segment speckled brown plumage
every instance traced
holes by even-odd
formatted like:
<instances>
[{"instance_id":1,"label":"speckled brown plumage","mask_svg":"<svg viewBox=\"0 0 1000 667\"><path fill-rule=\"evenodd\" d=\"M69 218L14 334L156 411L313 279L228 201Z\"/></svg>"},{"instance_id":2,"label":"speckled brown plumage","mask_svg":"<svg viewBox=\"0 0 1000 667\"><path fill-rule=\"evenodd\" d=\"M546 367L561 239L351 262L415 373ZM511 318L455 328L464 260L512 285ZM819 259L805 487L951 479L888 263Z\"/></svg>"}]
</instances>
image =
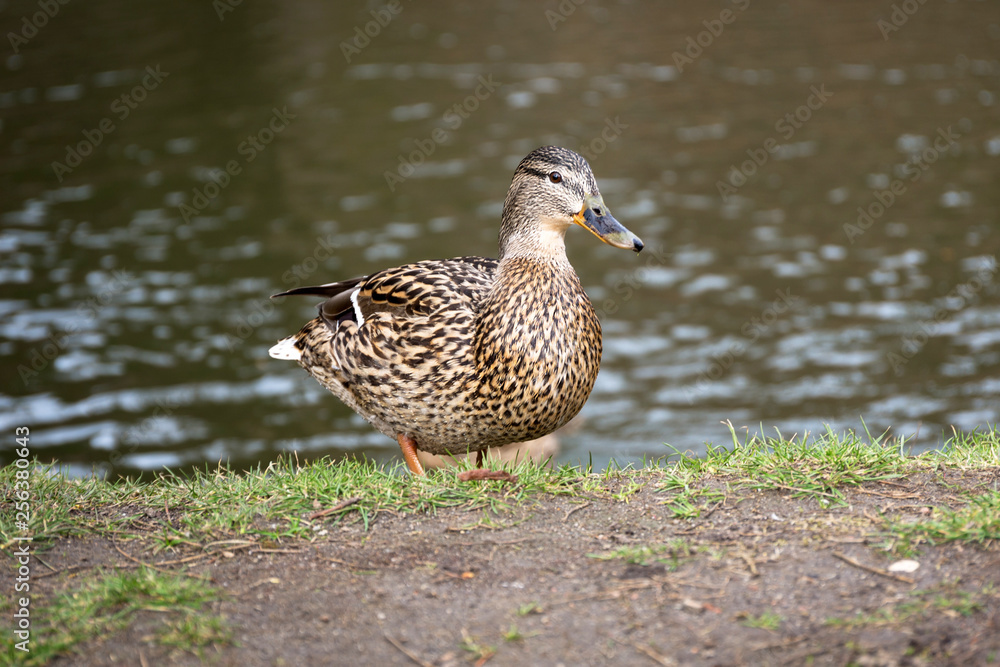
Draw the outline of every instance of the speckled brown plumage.
<instances>
[{"instance_id":1,"label":"speckled brown plumage","mask_svg":"<svg viewBox=\"0 0 1000 667\"><path fill-rule=\"evenodd\" d=\"M573 222L586 227L610 244L639 251L643 244L606 212L589 166L582 157L566 149L547 147L534 151L518 165L503 209L498 260L474 257L417 262L347 281L285 292L325 296L319 315L297 334L279 342L270 352L276 358L295 359L328 389L389 437L408 436L419 449L437 454L470 452L540 437L564 425L581 410L596 381L602 350L601 328L597 316L565 254L563 234Z\"/></svg>"}]
</instances>

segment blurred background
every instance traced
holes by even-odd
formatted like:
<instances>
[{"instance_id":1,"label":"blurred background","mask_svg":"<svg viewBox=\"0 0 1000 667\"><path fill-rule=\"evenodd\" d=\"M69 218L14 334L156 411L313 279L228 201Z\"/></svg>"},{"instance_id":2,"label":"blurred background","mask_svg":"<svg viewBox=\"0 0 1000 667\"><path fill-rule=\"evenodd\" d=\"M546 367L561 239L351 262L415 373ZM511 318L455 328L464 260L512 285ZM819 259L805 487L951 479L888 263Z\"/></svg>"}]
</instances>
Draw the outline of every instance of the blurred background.
<instances>
[{"instance_id":1,"label":"blurred background","mask_svg":"<svg viewBox=\"0 0 1000 667\"><path fill-rule=\"evenodd\" d=\"M297 285L330 282L410 261L469 254L494 256L501 204L517 161L540 144L561 144L588 155L608 207L647 244L640 256L606 247L578 229L568 232L568 253L603 319L605 346L601 375L578 428L562 438L556 460L604 465L671 453L731 442L725 419L741 431L792 434L866 428L925 447L939 446L954 428L969 430L996 423L1000 409L1000 304L996 258L1000 244L1000 3L983 1L699 2L337 2L29 2L0 0L0 285L0 420L12 444L0 447L0 465L12 460L14 426L30 426L33 454L65 464L75 474L128 474L226 461L243 468L295 449L301 458L355 455L398 461L398 450L292 363L269 359L267 348L314 316L314 299L269 300L268 295Z\"/></svg>"}]
</instances>

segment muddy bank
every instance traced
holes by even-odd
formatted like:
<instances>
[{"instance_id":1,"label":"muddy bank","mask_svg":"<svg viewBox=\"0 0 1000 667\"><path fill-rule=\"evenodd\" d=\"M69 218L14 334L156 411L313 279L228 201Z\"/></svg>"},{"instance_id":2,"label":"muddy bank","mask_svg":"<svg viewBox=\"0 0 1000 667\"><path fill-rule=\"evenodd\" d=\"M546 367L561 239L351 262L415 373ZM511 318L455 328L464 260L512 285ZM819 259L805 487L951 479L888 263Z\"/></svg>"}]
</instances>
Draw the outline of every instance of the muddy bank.
<instances>
[{"instance_id":1,"label":"muddy bank","mask_svg":"<svg viewBox=\"0 0 1000 667\"><path fill-rule=\"evenodd\" d=\"M37 582L41 597L65 589L97 566L133 568L141 561L209 580L222 593L211 605L232 630L232 641L207 647L201 656L149 640L157 614L141 612L127 629L83 645L77 654L57 659L53 664L198 664L203 660L222 665L370 664L621 665L980 665L1000 661L1000 545L995 541L933 544L914 538L908 554L885 550L902 542L894 520L918 521L967 502L969 494L997 489L1000 477L995 469L982 471L938 470L842 490L848 505L824 510L814 498L796 498L795 490L733 491L732 480L709 476L698 482L712 499L695 518L675 519L676 507L653 473L617 479L602 496L558 497L540 494L503 510L451 508L428 514L378 513L368 529L350 513L318 526L312 541L245 539L154 553L156 527L174 519L162 512L116 507L108 512L135 512L132 528L140 539L60 539L42 557L54 573ZM889 571L904 555L920 564L915 570Z\"/></svg>"}]
</instances>

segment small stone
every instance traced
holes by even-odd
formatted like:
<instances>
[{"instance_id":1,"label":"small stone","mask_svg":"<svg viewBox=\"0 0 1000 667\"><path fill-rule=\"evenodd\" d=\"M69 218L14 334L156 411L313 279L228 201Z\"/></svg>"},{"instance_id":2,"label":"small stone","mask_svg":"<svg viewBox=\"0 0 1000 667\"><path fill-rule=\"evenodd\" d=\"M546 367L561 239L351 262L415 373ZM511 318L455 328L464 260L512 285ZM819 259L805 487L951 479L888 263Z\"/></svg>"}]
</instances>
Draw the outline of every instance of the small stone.
<instances>
[{"instance_id":1,"label":"small stone","mask_svg":"<svg viewBox=\"0 0 1000 667\"><path fill-rule=\"evenodd\" d=\"M920 563L914 560L905 559L892 563L888 568L888 572L901 573L911 573L915 571L920 567Z\"/></svg>"}]
</instances>

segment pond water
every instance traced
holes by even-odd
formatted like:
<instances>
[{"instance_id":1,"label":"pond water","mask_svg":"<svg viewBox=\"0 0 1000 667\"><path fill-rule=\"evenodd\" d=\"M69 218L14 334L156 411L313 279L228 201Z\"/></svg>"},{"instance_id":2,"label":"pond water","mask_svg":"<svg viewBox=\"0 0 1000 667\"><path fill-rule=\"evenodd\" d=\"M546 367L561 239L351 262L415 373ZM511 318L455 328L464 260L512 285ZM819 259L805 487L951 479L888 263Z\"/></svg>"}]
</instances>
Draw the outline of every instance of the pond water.
<instances>
[{"instance_id":1,"label":"pond water","mask_svg":"<svg viewBox=\"0 0 1000 667\"><path fill-rule=\"evenodd\" d=\"M604 321L605 350L601 373L579 429L562 437L557 461L629 461L730 441L725 419L740 431L791 434L865 428L933 448L955 429L982 428L1000 418L1000 294L996 260L1000 242L1000 5L992 2L740 2L663 4L624 2L259 3L205 2L71 3L40 19L35 2L6 2L1 9L8 45L0 67L0 421L8 432L27 424L34 455L66 464L75 473L125 474L227 461L242 468L295 449L301 457L358 455L397 461L397 444L377 433L293 364L269 359L267 348L314 316L314 299L268 300L270 294L301 284L328 282L419 259L494 253L501 205L515 164L535 146L558 143L588 155L609 209L647 244L640 256L599 244L589 234L570 229L567 251ZM0 464L11 459L13 445L0 448Z\"/></svg>"}]
</instances>

